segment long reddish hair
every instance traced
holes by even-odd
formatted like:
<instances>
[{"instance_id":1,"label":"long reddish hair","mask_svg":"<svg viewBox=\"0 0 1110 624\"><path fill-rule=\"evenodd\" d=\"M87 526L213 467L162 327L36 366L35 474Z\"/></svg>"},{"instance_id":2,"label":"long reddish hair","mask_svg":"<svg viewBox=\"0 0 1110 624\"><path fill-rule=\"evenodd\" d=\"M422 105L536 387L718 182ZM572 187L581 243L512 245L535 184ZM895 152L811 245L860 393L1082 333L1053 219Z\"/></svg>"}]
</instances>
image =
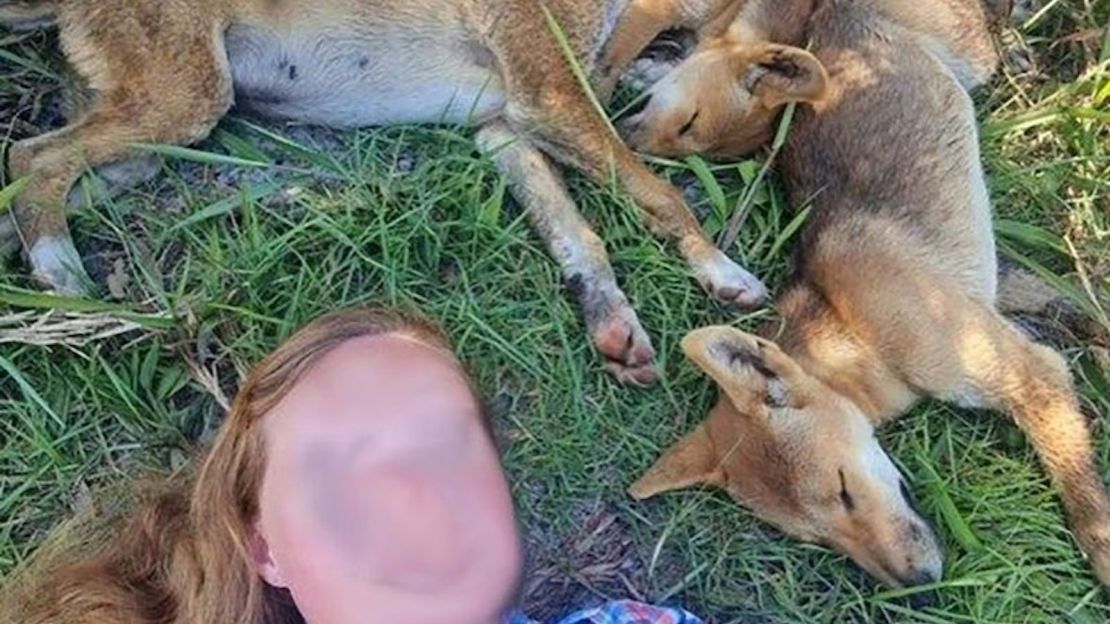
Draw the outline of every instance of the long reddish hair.
<instances>
[{"instance_id":1,"label":"long reddish hair","mask_svg":"<svg viewBox=\"0 0 1110 624\"><path fill-rule=\"evenodd\" d=\"M249 542L259 511L259 494L267 460L259 422L320 357L350 338L377 335L405 335L450 354L449 340L433 325L413 315L363 308L326 315L306 325L255 366L244 380L212 446L195 469L176 475L132 483L105 492L80 516L57 530L0 593L0 624L271 624L303 622L286 592L267 586L254 571ZM119 497L130 498L130 504L120 504Z\"/></svg>"}]
</instances>

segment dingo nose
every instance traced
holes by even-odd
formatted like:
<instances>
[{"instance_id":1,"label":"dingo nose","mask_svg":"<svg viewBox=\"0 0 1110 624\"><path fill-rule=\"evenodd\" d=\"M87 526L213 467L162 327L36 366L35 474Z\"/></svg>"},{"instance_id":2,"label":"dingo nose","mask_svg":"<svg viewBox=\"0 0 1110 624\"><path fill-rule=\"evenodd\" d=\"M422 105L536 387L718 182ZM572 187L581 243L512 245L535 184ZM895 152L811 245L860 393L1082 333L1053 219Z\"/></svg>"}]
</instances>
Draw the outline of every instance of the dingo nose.
<instances>
[{"instance_id":1,"label":"dingo nose","mask_svg":"<svg viewBox=\"0 0 1110 624\"><path fill-rule=\"evenodd\" d=\"M923 609L937 605L939 601L939 593L935 590L920 592L909 596L908 600L911 608L917 610Z\"/></svg>"},{"instance_id":2,"label":"dingo nose","mask_svg":"<svg viewBox=\"0 0 1110 624\"><path fill-rule=\"evenodd\" d=\"M920 571L908 577L900 579L900 580L905 586L910 587L934 583L940 580L939 575L932 571L924 570L926 571Z\"/></svg>"},{"instance_id":3,"label":"dingo nose","mask_svg":"<svg viewBox=\"0 0 1110 624\"><path fill-rule=\"evenodd\" d=\"M939 574L935 572L927 570L923 570L898 579L901 584L906 587L912 587L932 584L940 580ZM936 605L939 601L939 593L935 590L928 590L909 595L907 598L910 607L916 610L922 609Z\"/></svg>"}]
</instances>

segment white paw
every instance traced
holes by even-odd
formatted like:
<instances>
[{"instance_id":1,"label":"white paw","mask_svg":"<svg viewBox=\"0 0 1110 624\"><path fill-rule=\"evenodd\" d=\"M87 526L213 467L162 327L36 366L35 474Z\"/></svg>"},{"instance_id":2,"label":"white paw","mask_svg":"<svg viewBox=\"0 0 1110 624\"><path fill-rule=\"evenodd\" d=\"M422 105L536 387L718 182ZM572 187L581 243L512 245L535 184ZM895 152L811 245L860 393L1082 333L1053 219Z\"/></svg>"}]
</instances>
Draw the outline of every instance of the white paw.
<instances>
[{"instance_id":1,"label":"white paw","mask_svg":"<svg viewBox=\"0 0 1110 624\"><path fill-rule=\"evenodd\" d=\"M753 307L759 305L767 296L768 290L759 279L726 256L723 252L716 250L712 258L698 267L696 277L703 287L720 302L741 307Z\"/></svg>"},{"instance_id":2,"label":"white paw","mask_svg":"<svg viewBox=\"0 0 1110 624\"><path fill-rule=\"evenodd\" d=\"M32 247L28 255L32 271L32 277L46 288L60 295L67 296L85 296L88 292L88 285L92 283L85 270L81 258L69 237L42 237Z\"/></svg>"}]
</instances>

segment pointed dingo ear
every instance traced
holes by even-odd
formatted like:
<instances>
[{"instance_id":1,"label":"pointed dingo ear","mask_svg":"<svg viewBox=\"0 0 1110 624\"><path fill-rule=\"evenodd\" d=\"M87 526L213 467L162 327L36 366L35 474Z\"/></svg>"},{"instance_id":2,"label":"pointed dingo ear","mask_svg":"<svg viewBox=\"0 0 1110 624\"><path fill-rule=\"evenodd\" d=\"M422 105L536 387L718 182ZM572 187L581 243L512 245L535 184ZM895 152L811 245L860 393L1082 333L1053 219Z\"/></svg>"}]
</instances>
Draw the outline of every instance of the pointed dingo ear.
<instances>
[{"instance_id":1,"label":"pointed dingo ear","mask_svg":"<svg viewBox=\"0 0 1110 624\"><path fill-rule=\"evenodd\" d=\"M720 486L725 482L725 477L706 427L705 423L701 423L667 450L644 475L629 487L628 492L635 499L642 500L663 492L701 484L715 485Z\"/></svg>"},{"instance_id":2,"label":"pointed dingo ear","mask_svg":"<svg viewBox=\"0 0 1110 624\"><path fill-rule=\"evenodd\" d=\"M745 64L740 77L753 93L762 99L767 107L776 108L790 102L817 102L825 96L828 86L828 74L818 59L806 50L791 46L770 43L760 45L756 50L745 50Z\"/></svg>"},{"instance_id":3,"label":"pointed dingo ear","mask_svg":"<svg viewBox=\"0 0 1110 624\"><path fill-rule=\"evenodd\" d=\"M773 342L728 326L712 326L690 331L680 343L685 356L712 378L741 415L755 418L762 412L755 408L761 404L771 408L803 406L809 400L805 376L800 367Z\"/></svg>"}]
</instances>

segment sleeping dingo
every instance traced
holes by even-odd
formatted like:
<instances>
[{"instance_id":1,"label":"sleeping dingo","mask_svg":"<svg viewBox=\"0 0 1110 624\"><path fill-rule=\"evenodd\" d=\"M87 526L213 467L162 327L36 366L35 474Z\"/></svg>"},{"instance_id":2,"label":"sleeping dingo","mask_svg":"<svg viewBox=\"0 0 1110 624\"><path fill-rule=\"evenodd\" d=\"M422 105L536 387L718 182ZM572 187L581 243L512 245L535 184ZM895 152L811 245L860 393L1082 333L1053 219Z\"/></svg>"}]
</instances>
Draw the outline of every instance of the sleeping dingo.
<instances>
[{"instance_id":1,"label":"sleeping dingo","mask_svg":"<svg viewBox=\"0 0 1110 624\"><path fill-rule=\"evenodd\" d=\"M205 137L234 103L269 116L338 127L427 122L468 123L478 126L477 139L506 175L581 304L588 330L610 369L622 380L646 385L655 379L653 346L616 281L603 244L575 208L549 158L582 171L600 183L614 177L643 210L653 230L674 240L700 283L721 302L748 306L764 298L763 284L717 249L701 230L679 191L656 176L610 131L576 79L549 24L546 9L567 35L575 54L591 72L608 46L606 82L630 59L646 34L676 24L717 28L734 14L737 0L404 0L0 0L0 23L26 28L56 21L65 54L94 95L89 106L60 130L14 144L8 162L13 177L29 176L30 184L14 202L14 222L0 222L0 250L20 241L37 281L66 295L86 292L89 281L68 231L63 205L68 191L84 170L136 157L134 143L192 143ZM766 105L813 98L811 86L798 90L786 64L748 72L759 77L743 85L753 95L732 111L741 122L750 109L754 123L770 123ZM640 20L639 13L665 5L680 7L662 19ZM752 49L753 68L759 65L760 52ZM799 49L795 56L812 59Z\"/></svg>"},{"instance_id":2,"label":"sleeping dingo","mask_svg":"<svg viewBox=\"0 0 1110 624\"><path fill-rule=\"evenodd\" d=\"M1110 502L1096 462L1096 453L1064 359L1052 349L1033 342L998 312L1001 305L1016 303L999 282L988 192L981 166L974 109L967 90L988 80L998 60L987 25L1009 2L982 3L978 0L825 0L810 14L798 11L795 30L805 33L829 75L825 99L798 114L780 160L793 204L811 204L812 211L802 232L795 277L776 303L782 319L755 336L727 326L692 331L681 343L685 354L714 380L722 392L708 417L672 447L629 490L636 499L699 483L722 487L761 518L798 537L832 546L887 584L899 586L934 583L942 574L942 550L932 529L913 505L906 482L874 437L874 427L902 415L924 397L936 398L967 407L1007 412L1024 431L1059 490L1074 536L1103 585L1110 585ZM692 69L684 64L653 88L652 107L641 121L646 136L666 131L667 120L690 103L672 91ZM745 11L784 12L798 0L751 0Z\"/></svg>"}]
</instances>

